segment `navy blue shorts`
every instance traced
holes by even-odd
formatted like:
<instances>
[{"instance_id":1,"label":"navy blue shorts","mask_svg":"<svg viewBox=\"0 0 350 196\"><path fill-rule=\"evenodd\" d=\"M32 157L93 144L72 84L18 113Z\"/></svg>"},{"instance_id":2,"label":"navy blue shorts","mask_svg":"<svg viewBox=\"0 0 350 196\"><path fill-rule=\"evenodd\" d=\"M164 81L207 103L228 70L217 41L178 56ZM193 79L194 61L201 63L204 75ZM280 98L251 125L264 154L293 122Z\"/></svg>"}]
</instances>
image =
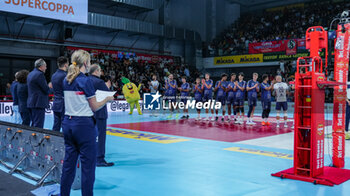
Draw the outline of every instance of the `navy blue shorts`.
<instances>
[{"instance_id":1,"label":"navy blue shorts","mask_svg":"<svg viewBox=\"0 0 350 196\"><path fill-rule=\"evenodd\" d=\"M233 96L229 96L228 95L226 104L229 105L235 105L235 97Z\"/></svg>"},{"instance_id":2,"label":"navy blue shorts","mask_svg":"<svg viewBox=\"0 0 350 196\"><path fill-rule=\"evenodd\" d=\"M248 98L248 106L252 106L256 107L257 105L257 98Z\"/></svg>"},{"instance_id":3,"label":"navy blue shorts","mask_svg":"<svg viewBox=\"0 0 350 196\"><path fill-rule=\"evenodd\" d=\"M224 96L219 96L221 97L217 97L216 101L221 103L223 105L227 104L226 103L226 97Z\"/></svg>"},{"instance_id":4,"label":"navy blue shorts","mask_svg":"<svg viewBox=\"0 0 350 196\"><path fill-rule=\"evenodd\" d=\"M212 93L208 94L204 94L203 97L203 102L208 102L206 101L212 100Z\"/></svg>"},{"instance_id":5,"label":"navy blue shorts","mask_svg":"<svg viewBox=\"0 0 350 196\"><path fill-rule=\"evenodd\" d=\"M244 99L242 98L238 99L236 99L235 102L235 106L244 106Z\"/></svg>"},{"instance_id":6,"label":"navy blue shorts","mask_svg":"<svg viewBox=\"0 0 350 196\"><path fill-rule=\"evenodd\" d=\"M288 109L288 103L286 102L276 102L276 110L281 110L282 107L283 111L287 111Z\"/></svg>"},{"instance_id":7,"label":"navy blue shorts","mask_svg":"<svg viewBox=\"0 0 350 196\"><path fill-rule=\"evenodd\" d=\"M271 100L263 100L261 101L262 103L262 109L271 109Z\"/></svg>"}]
</instances>

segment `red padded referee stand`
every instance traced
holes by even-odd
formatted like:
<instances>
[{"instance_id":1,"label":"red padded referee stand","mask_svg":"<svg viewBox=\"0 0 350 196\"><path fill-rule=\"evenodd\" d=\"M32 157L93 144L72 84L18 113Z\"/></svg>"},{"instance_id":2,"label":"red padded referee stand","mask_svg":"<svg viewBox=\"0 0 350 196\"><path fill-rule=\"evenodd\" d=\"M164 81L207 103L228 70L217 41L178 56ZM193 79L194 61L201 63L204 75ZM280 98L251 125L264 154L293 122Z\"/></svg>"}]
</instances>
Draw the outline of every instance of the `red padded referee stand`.
<instances>
[{"instance_id":1,"label":"red padded referee stand","mask_svg":"<svg viewBox=\"0 0 350 196\"><path fill-rule=\"evenodd\" d=\"M306 31L306 48L310 50L310 56L297 58L297 71L295 75L295 107L294 118L295 122L294 139L294 167L277 173L272 174L272 176L304 181L319 184L331 186L340 184L350 179L350 170L324 166L324 134L325 124L324 113L325 97L324 86L335 86L342 83L326 81L326 77L323 71L323 65L321 57L318 56L322 48L327 50L328 34L321 26L311 27ZM327 54L325 58L327 59Z\"/></svg>"}]
</instances>

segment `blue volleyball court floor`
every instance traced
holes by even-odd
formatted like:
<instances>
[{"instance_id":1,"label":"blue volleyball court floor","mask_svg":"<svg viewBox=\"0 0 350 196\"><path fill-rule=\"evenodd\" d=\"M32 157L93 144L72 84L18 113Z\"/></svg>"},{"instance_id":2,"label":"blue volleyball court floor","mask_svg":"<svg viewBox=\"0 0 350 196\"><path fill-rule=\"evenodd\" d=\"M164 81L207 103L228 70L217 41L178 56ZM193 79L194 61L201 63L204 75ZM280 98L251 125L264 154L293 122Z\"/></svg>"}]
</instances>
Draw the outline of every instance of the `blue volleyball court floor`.
<instances>
[{"instance_id":1,"label":"blue volleyball court floor","mask_svg":"<svg viewBox=\"0 0 350 196\"><path fill-rule=\"evenodd\" d=\"M115 162L115 166L106 168L97 167L94 191L95 195L111 196L162 195L191 196L198 195L202 196L227 195L267 196L276 195L350 195L350 181L334 187L315 185L310 183L272 177L271 174L293 166L293 131L289 128L277 128L273 121L269 129L263 128L258 124L250 128L246 125L230 125L218 122L195 122L196 113L191 115L189 120L170 120L159 117L150 117L148 113L140 116L135 112L131 117L127 112L110 113L108 120L108 131L106 147L106 161ZM325 165L331 165L331 139L325 139ZM350 143L346 140L346 151L345 168L350 169ZM53 122L52 115L46 115L44 128L51 129ZM80 190L74 190L71 195L81 195ZM326 130L329 134L331 122L328 121ZM12 121L11 117L3 117L1 120ZM326 115L327 120L331 120L332 115ZM289 112L288 117L292 118L293 112ZM272 122L276 113L271 113ZM216 139L225 137L229 140ZM234 140L230 141L230 137L235 137ZM254 115L261 114L259 110ZM238 131L240 134L231 134ZM253 137L244 137L248 134ZM203 140L202 133L206 136ZM255 120L260 120L257 116Z\"/></svg>"}]
</instances>

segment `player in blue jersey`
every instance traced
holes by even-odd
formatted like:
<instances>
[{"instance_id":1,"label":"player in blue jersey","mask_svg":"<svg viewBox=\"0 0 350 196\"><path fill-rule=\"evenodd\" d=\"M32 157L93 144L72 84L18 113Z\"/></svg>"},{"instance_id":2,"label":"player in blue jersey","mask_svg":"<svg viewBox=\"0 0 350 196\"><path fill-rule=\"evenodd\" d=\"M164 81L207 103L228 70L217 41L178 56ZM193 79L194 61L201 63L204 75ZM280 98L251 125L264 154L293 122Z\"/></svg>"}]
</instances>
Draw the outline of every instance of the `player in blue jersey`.
<instances>
[{"instance_id":1,"label":"player in blue jersey","mask_svg":"<svg viewBox=\"0 0 350 196\"><path fill-rule=\"evenodd\" d=\"M176 79L175 81L173 75L174 74L170 74L165 82L165 90L166 88L165 97L166 97L165 100L168 101L168 105L170 102L170 112L171 112L168 118L172 118L172 115L175 109L173 105L176 101L177 85Z\"/></svg>"},{"instance_id":2,"label":"player in blue jersey","mask_svg":"<svg viewBox=\"0 0 350 196\"><path fill-rule=\"evenodd\" d=\"M270 124L268 121L269 114L271 109L271 92L273 88L273 83L271 86L268 82L269 79L267 74L264 74L262 77L263 82L261 84L261 99L263 112L262 113L262 120L263 118L262 124L263 126L267 125L271 125Z\"/></svg>"},{"instance_id":3,"label":"player in blue jersey","mask_svg":"<svg viewBox=\"0 0 350 196\"><path fill-rule=\"evenodd\" d=\"M227 98L226 102L228 111L228 118L227 120L228 122L231 121L231 117L232 111L233 110L234 117L233 115L234 120L236 120L235 102L236 91L234 90L235 86L236 78L236 73L233 73L232 72L230 81L228 82L227 91L226 89L227 94ZM232 109L231 111L231 107L232 105Z\"/></svg>"},{"instance_id":4,"label":"player in blue jersey","mask_svg":"<svg viewBox=\"0 0 350 196\"><path fill-rule=\"evenodd\" d=\"M216 97L216 101L221 103L222 107L222 116L221 120L223 123L225 116L225 111L226 95L226 91L228 83L227 80L227 74L225 73L221 75L221 80L216 82L215 89L214 87L214 92L217 92ZM216 114L215 121L219 120L218 119L218 109L215 110Z\"/></svg>"},{"instance_id":5,"label":"player in blue jersey","mask_svg":"<svg viewBox=\"0 0 350 196\"><path fill-rule=\"evenodd\" d=\"M248 103L249 109L248 113L248 117L247 124L249 125L253 125L255 124L252 119L252 116L254 116L254 111L257 104L257 94L259 90L259 82L257 81L258 77L258 75L257 73L253 73L253 79L248 81L247 85Z\"/></svg>"},{"instance_id":6,"label":"player in blue jersey","mask_svg":"<svg viewBox=\"0 0 350 196\"><path fill-rule=\"evenodd\" d=\"M195 100L197 102L195 103L200 102L202 101L202 92L203 92L200 78L196 78L196 81L193 89L194 97ZM197 109L198 118L197 116L196 120L200 120L201 118L200 119L200 114L201 110L199 109Z\"/></svg>"},{"instance_id":7,"label":"player in blue jersey","mask_svg":"<svg viewBox=\"0 0 350 196\"><path fill-rule=\"evenodd\" d=\"M186 108L186 104L189 96L189 93L191 89L190 85L186 80L186 76L183 76L182 79L182 84L180 88L179 89L181 98L181 102L183 102L185 106L183 113L184 111L184 113L182 117L180 118L183 119L188 119L189 117L188 112L188 108Z\"/></svg>"},{"instance_id":8,"label":"player in blue jersey","mask_svg":"<svg viewBox=\"0 0 350 196\"><path fill-rule=\"evenodd\" d=\"M246 81L242 80L244 79L244 73L240 72L238 76L238 82L237 80L235 84L236 94L236 99L235 103L236 107L236 112L238 117L236 122L234 123L244 124L244 105L246 86Z\"/></svg>"},{"instance_id":9,"label":"player in blue jersey","mask_svg":"<svg viewBox=\"0 0 350 196\"><path fill-rule=\"evenodd\" d=\"M205 74L205 79L202 80L202 84L203 98L203 102L207 102L212 100L213 94L213 80L210 79L210 74L208 73ZM209 109L206 109L206 118L203 120L209 120ZM211 112L213 116L211 120L214 121L214 111L212 108Z\"/></svg>"}]
</instances>

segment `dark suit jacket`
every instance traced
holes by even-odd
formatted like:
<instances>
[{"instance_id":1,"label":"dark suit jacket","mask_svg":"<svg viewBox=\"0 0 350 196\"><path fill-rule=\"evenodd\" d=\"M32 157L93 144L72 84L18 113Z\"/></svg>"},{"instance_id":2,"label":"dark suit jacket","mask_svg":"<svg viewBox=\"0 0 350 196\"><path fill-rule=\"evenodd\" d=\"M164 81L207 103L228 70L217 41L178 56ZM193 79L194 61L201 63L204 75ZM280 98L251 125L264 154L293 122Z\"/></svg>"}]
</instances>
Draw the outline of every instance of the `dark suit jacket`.
<instances>
[{"instance_id":1,"label":"dark suit jacket","mask_svg":"<svg viewBox=\"0 0 350 196\"><path fill-rule=\"evenodd\" d=\"M36 68L31 72L30 72L27 78L28 92L27 108L45 108L49 107L49 96L48 98L49 92L49 88L48 86L43 72Z\"/></svg>"},{"instance_id":2,"label":"dark suit jacket","mask_svg":"<svg viewBox=\"0 0 350 196\"><path fill-rule=\"evenodd\" d=\"M64 105L63 86L63 81L66 76L67 73L65 71L58 69L52 76L51 81L53 88L54 94L54 98L52 110L55 112L63 112L64 110Z\"/></svg>"},{"instance_id":3,"label":"dark suit jacket","mask_svg":"<svg viewBox=\"0 0 350 196\"><path fill-rule=\"evenodd\" d=\"M109 91L109 90L106 85L104 81L101 79L95 76L89 76L89 78L92 82L95 89L96 90L98 90ZM106 119L108 118L107 109L106 105L99 110L95 112L94 113L94 117L97 119Z\"/></svg>"},{"instance_id":4,"label":"dark suit jacket","mask_svg":"<svg viewBox=\"0 0 350 196\"><path fill-rule=\"evenodd\" d=\"M18 105L17 91L17 87L18 83L19 82L15 81L11 84L11 93L13 100L13 105Z\"/></svg>"},{"instance_id":5,"label":"dark suit jacket","mask_svg":"<svg viewBox=\"0 0 350 196\"><path fill-rule=\"evenodd\" d=\"M28 88L27 84L19 83L17 85L17 94L19 110L20 114L22 112L29 112L28 108L27 107L28 92Z\"/></svg>"}]
</instances>

